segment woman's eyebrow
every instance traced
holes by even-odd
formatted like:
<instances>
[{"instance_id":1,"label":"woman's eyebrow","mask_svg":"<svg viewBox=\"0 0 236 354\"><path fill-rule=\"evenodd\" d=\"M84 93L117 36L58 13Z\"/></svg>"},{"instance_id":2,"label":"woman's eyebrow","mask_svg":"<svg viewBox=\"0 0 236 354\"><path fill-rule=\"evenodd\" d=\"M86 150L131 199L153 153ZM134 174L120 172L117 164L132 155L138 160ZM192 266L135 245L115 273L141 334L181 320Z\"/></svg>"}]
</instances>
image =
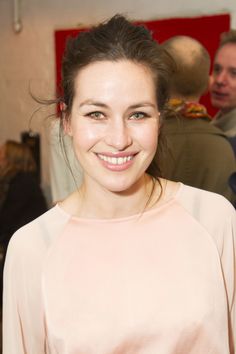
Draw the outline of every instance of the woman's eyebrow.
<instances>
[{"instance_id":1,"label":"woman's eyebrow","mask_svg":"<svg viewBox=\"0 0 236 354\"><path fill-rule=\"evenodd\" d=\"M94 106L103 108L107 109L111 108L108 105L102 102L97 101L89 99L80 103L79 108L81 108L85 106ZM128 110L147 107L156 108L156 106L154 103L147 101L143 101L145 102L140 102L133 104L127 107L127 111Z\"/></svg>"},{"instance_id":2,"label":"woman's eyebrow","mask_svg":"<svg viewBox=\"0 0 236 354\"><path fill-rule=\"evenodd\" d=\"M110 107L106 104L102 102L91 100L90 99L82 102L79 106L79 108L80 108L87 105L91 105L100 107L104 108L108 108ZM142 107L151 107L155 108L157 106L151 102L145 101L143 102L139 102L135 104L130 105L128 108L129 109L134 109Z\"/></svg>"},{"instance_id":3,"label":"woman's eyebrow","mask_svg":"<svg viewBox=\"0 0 236 354\"><path fill-rule=\"evenodd\" d=\"M88 99L88 100L83 101L79 106L79 108L80 108L87 105L100 106L98 107L108 108L108 106L104 103L101 102Z\"/></svg>"},{"instance_id":4,"label":"woman's eyebrow","mask_svg":"<svg viewBox=\"0 0 236 354\"><path fill-rule=\"evenodd\" d=\"M137 108L149 106L154 108L157 106L151 102L146 101L144 102L140 102L136 104L134 104L128 107L130 109L135 109Z\"/></svg>"}]
</instances>

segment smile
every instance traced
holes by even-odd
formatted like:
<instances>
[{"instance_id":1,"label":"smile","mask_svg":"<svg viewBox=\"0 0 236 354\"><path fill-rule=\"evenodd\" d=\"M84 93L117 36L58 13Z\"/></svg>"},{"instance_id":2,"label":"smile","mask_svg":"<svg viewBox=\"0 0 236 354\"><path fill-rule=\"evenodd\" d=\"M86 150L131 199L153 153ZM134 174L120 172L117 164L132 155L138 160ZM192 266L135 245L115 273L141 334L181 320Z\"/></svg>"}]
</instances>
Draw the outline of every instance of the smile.
<instances>
[{"instance_id":1,"label":"smile","mask_svg":"<svg viewBox=\"0 0 236 354\"><path fill-rule=\"evenodd\" d=\"M134 157L134 155L131 155L123 157L112 157L100 154L97 154L98 157L102 160L110 164L115 165L121 165L127 163L127 162L132 160Z\"/></svg>"}]
</instances>

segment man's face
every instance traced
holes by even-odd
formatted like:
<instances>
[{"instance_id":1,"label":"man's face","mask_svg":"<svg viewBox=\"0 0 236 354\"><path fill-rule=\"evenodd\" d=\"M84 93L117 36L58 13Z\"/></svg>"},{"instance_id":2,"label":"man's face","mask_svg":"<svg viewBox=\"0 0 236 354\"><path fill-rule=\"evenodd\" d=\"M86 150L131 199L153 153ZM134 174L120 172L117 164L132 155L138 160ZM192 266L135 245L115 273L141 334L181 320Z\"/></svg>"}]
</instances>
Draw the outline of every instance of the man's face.
<instances>
[{"instance_id":1,"label":"man's face","mask_svg":"<svg viewBox=\"0 0 236 354\"><path fill-rule=\"evenodd\" d=\"M236 43L228 43L218 50L215 57L214 62L212 74L210 82L210 87L211 101L213 106L220 109L224 113L236 108Z\"/></svg>"}]
</instances>

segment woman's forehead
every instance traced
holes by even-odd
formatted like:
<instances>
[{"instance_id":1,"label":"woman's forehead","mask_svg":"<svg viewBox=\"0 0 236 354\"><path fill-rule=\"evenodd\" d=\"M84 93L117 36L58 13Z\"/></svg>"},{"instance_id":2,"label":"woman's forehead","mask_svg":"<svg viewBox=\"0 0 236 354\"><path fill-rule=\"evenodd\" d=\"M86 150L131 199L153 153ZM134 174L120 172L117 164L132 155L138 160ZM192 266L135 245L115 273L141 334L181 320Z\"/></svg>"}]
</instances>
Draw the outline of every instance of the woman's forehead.
<instances>
[{"instance_id":1,"label":"woman's forehead","mask_svg":"<svg viewBox=\"0 0 236 354\"><path fill-rule=\"evenodd\" d=\"M120 95L139 95L142 97L153 95L155 91L155 84L152 73L146 66L126 60L122 61L114 62L109 61L97 62L91 64L81 70L77 75L75 81L75 94L82 96L91 96L95 95L97 97L110 96L117 94L116 100L125 98Z\"/></svg>"}]
</instances>

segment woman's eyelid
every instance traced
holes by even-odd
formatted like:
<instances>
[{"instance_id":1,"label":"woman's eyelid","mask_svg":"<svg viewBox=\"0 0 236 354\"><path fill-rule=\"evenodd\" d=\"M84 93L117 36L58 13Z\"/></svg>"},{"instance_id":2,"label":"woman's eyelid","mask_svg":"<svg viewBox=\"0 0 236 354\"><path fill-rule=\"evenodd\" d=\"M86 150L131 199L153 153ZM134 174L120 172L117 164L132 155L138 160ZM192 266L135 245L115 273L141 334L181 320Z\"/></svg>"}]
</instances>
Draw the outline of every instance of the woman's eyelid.
<instances>
[{"instance_id":1,"label":"woman's eyelid","mask_svg":"<svg viewBox=\"0 0 236 354\"><path fill-rule=\"evenodd\" d=\"M147 118L151 116L152 115L148 112L144 111L134 111L136 112L132 112L130 115L130 119L131 118L136 116L136 119L140 119ZM138 118L137 117L137 116L141 116Z\"/></svg>"},{"instance_id":2,"label":"woman's eyelid","mask_svg":"<svg viewBox=\"0 0 236 354\"><path fill-rule=\"evenodd\" d=\"M95 119L99 119L97 120L105 118L106 116L104 112L97 110L93 110L95 111L90 111L86 113L85 112L85 116L90 117Z\"/></svg>"}]
</instances>

